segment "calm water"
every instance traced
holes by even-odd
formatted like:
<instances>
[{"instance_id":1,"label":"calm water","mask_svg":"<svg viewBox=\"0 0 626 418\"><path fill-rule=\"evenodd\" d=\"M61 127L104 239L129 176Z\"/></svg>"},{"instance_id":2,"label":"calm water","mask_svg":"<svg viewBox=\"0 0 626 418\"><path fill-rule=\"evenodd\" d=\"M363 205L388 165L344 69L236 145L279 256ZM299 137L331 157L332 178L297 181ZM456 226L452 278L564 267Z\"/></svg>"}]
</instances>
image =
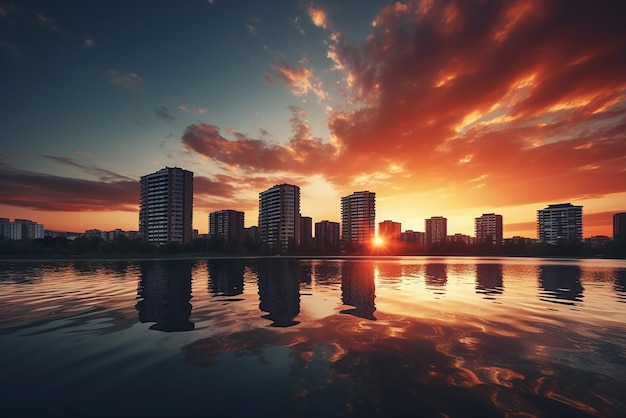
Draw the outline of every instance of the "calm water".
<instances>
[{"instance_id":1,"label":"calm water","mask_svg":"<svg viewBox=\"0 0 626 418\"><path fill-rule=\"evenodd\" d=\"M626 416L626 261L406 257L389 259L302 260L281 258L271 259L146 261L0 262L0 407L2 416L180 416L184 415L302 417L345 416L615 416Z\"/></svg>"}]
</instances>

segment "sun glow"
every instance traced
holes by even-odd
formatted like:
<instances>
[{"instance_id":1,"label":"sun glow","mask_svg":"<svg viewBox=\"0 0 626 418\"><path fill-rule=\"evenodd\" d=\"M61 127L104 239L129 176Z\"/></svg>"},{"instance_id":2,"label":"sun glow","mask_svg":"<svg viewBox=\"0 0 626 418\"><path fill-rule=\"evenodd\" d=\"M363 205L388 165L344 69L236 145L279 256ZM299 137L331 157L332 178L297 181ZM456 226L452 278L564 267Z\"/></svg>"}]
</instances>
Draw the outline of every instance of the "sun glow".
<instances>
[{"instance_id":1,"label":"sun glow","mask_svg":"<svg viewBox=\"0 0 626 418\"><path fill-rule=\"evenodd\" d=\"M381 237L377 236L376 238L375 236L373 243L375 247L382 247L384 244L384 239Z\"/></svg>"}]
</instances>

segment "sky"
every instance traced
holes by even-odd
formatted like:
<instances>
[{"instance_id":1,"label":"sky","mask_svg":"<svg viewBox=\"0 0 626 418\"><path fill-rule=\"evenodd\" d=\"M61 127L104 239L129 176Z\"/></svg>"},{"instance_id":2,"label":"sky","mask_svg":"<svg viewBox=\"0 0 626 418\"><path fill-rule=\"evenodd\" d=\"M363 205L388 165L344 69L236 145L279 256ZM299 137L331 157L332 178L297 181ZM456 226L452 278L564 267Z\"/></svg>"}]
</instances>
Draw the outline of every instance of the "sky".
<instances>
[{"instance_id":1,"label":"sky","mask_svg":"<svg viewBox=\"0 0 626 418\"><path fill-rule=\"evenodd\" d=\"M168 166L194 171L194 229L207 233L209 212L224 209L244 210L246 226L257 225L259 192L282 182L301 187L301 213L314 221L340 221L340 197L365 189L376 193L376 222L391 220L402 223L402 230L424 231L424 219L439 215L448 218L448 233L474 234L474 219L484 213L503 214L504 236L536 237L536 211L552 204L569 202L583 206L584 236L612 235L612 214L626 209L626 1L486 0L399 1L347 0L326 1L160 0L142 1L0 0L0 217L30 219L58 231L138 229L139 177Z\"/></svg>"}]
</instances>

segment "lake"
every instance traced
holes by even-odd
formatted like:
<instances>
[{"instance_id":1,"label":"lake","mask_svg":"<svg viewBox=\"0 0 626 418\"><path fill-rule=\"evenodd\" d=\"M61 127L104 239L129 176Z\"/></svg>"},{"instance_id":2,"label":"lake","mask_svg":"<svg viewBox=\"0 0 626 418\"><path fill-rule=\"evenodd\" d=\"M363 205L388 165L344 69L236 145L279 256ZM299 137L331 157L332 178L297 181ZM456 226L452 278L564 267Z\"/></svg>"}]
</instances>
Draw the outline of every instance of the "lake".
<instances>
[{"instance_id":1,"label":"lake","mask_svg":"<svg viewBox=\"0 0 626 418\"><path fill-rule=\"evenodd\" d=\"M626 416L626 260L422 257L313 259L273 258L119 261L0 261L0 406L3 416L182 416L186 415L296 417L352 416L497 417L504 416L611 417Z\"/></svg>"}]
</instances>

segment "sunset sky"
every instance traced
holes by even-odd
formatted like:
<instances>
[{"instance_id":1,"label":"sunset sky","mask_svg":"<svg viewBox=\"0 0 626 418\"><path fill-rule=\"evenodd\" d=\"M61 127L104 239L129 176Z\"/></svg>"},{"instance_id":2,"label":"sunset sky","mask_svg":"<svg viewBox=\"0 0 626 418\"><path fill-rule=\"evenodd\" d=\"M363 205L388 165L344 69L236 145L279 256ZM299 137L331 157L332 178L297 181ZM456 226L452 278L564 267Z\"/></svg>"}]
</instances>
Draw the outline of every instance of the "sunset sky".
<instances>
[{"instance_id":1,"label":"sunset sky","mask_svg":"<svg viewBox=\"0 0 626 418\"><path fill-rule=\"evenodd\" d=\"M49 229L81 232L89 228L138 230L139 177L170 165L194 171L194 228L206 234L208 212L223 209L244 210L247 226L257 225L259 192L281 182L301 187L301 213L314 219L340 221L340 197L365 189L376 193L376 221L393 220L402 223L402 228L423 231L425 217L447 216L449 233L474 234L474 218L492 211L503 215L505 237L516 235L536 237L536 211L556 202L584 205L584 236L612 234L611 215L626 209L626 1L381 1L359 0L323 1L160 0L140 1L0 0L0 217L32 219Z\"/></svg>"}]
</instances>

